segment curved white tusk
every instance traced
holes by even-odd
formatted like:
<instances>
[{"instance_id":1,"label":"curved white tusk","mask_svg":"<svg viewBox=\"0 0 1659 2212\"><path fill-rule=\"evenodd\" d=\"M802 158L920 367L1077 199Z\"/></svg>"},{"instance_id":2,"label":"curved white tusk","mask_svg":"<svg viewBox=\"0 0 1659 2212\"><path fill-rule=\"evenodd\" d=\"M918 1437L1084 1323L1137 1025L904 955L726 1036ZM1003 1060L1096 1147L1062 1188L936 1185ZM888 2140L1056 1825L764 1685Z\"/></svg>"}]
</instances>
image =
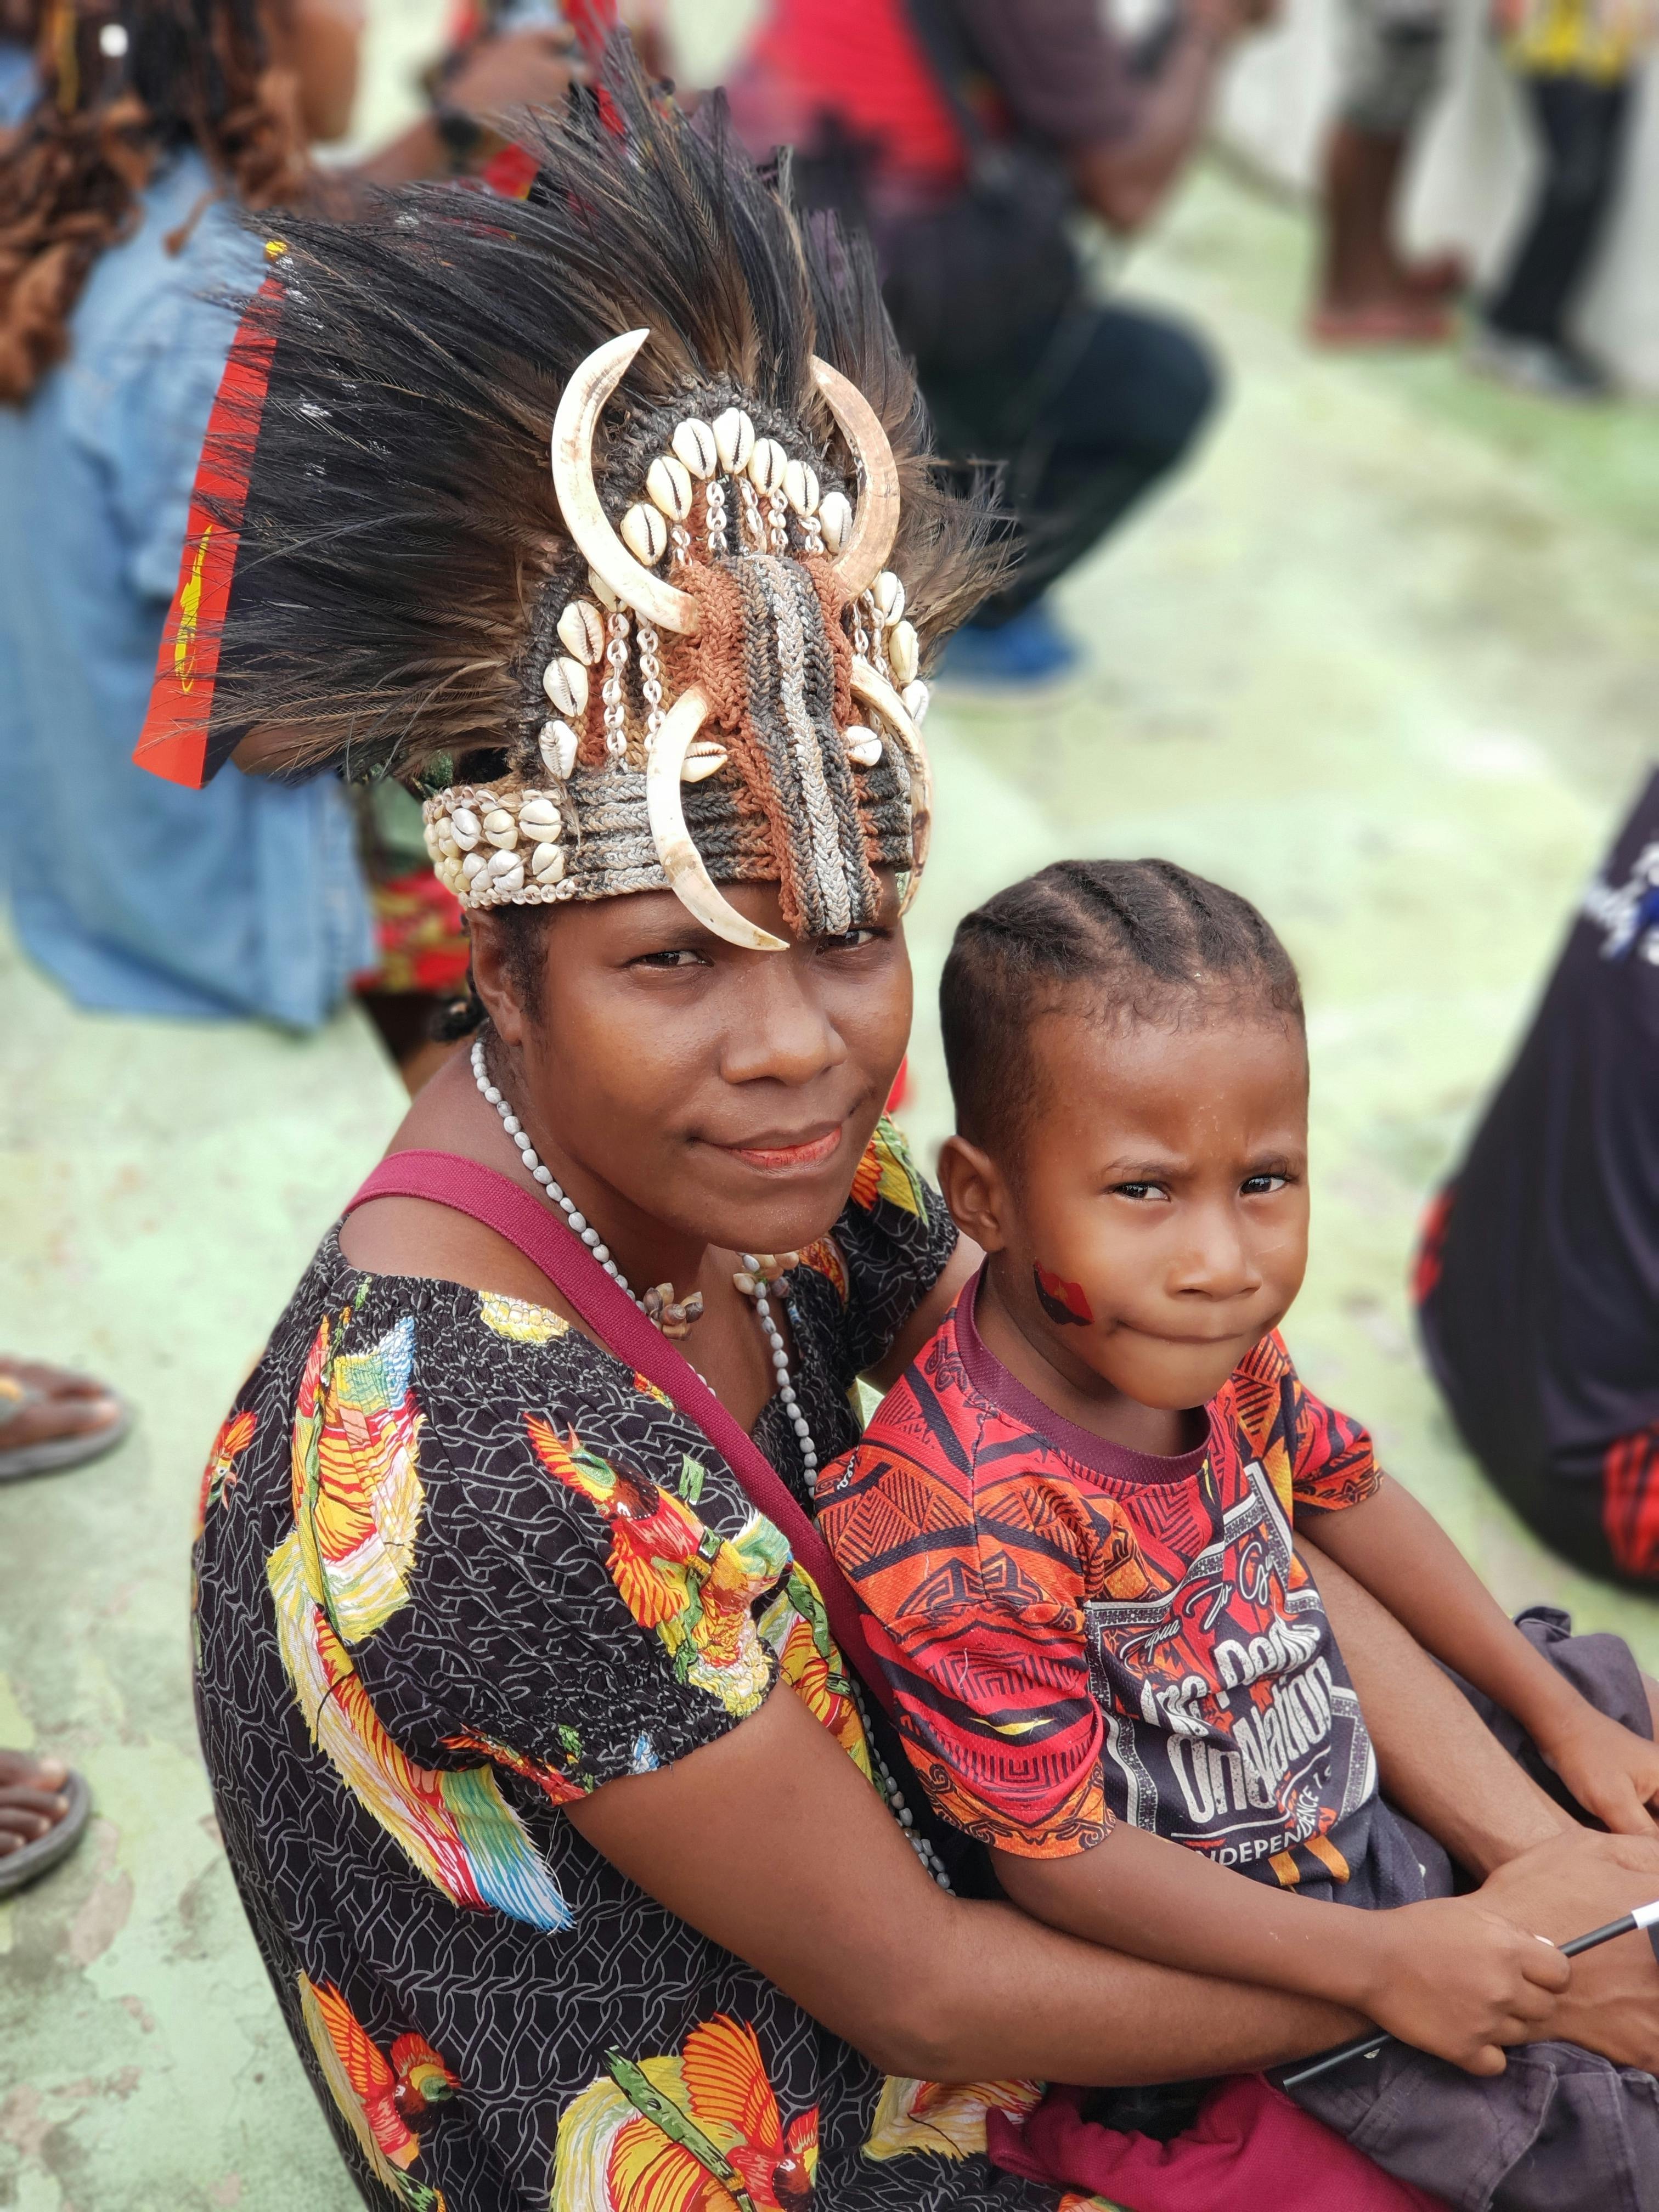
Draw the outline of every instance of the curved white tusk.
<instances>
[{"instance_id":1,"label":"curved white tusk","mask_svg":"<svg viewBox=\"0 0 1659 2212\"><path fill-rule=\"evenodd\" d=\"M568 380L555 416L551 443L553 484L567 528L592 571L633 611L659 629L691 636L698 633L699 617L696 599L657 577L629 553L604 511L592 476L592 443L599 416L650 333L645 328L620 336L589 355Z\"/></svg>"},{"instance_id":2,"label":"curved white tusk","mask_svg":"<svg viewBox=\"0 0 1659 2212\"><path fill-rule=\"evenodd\" d=\"M872 405L855 385L816 355L811 362L812 374L836 422L857 462L863 478L853 532L831 568L849 599L856 599L886 567L901 520L898 472L888 438Z\"/></svg>"},{"instance_id":3,"label":"curved white tusk","mask_svg":"<svg viewBox=\"0 0 1659 2212\"><path fill-rule=\"evenodd\" d=\"M873 706L898 735L910 758L913 863L910 881L900 905L901 919L909 909L918 892L931 844L933 783L930 763L921 732L894 688L866 660L854 657L851 674L852 696L866 706Z\"/></svg>"},{"instance_id":4,"label":"curved white tusk","mask_svg":"<svg viewBox=\"0 0 1659 2212\"><path fill-rule=\"evenodd\" d=\"M720 939L744 949L765 951L789 950L787 943L750 921L724 897L714 884L686 828L682 793L682 773L688 750L709 713L708 700L700 688L691 687L680 696L658 730L647 756L647 801L653 840L669 884L690 913Z\"/></svg>"}]
</instances>

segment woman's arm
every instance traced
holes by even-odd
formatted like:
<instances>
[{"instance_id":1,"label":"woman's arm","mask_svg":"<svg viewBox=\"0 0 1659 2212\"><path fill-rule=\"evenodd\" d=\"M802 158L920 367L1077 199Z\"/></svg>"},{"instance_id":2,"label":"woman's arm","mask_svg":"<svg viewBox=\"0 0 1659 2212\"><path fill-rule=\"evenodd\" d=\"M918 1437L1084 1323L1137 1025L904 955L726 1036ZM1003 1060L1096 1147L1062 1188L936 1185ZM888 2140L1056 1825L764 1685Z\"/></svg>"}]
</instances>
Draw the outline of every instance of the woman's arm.
<instances>
[{"instance_id":1,"label":"woman's arm","mask_svg":"<svg viewBox=\"0 0 1659 2212\"><path fill-rule=\"evenodd\" d=\"M1468 1701L1404 1626L1323 1549L1341 1515L1322 1516L1316 1542L1298 1527L1297 1548L1316 1580L1376 1752L1383 1793L1398 1808L1437 1838L1463 1869L1483 1877L1531 1846L1573 1830L1575 1824L1502 1748Z\"/></svg>"},{"instance_id":2,"label":"woman's arm","mask_svg":"<svg viewBox=\"0 0 1659 2212\"><path fill-rule=\"evenodd\" d=\"M1129 2084L1265 2068L1325 2047L1358 2031L1358 2016L1339 2008L1144 1964L1049 1930L1005 1905L957 1900L930 1881L882 1802L792 1692L776 1691L754 1718L661 1772L614 1782L568 1812L582 1834L616 1866L672 1911L763 1972L817 2019L891 2074L940 2081L1027 2077L1095 2084Z\"/></svg>"},{"instance_id":3,"label":"woman's arm","mask_svg":"<svg viewBox=\"0 0 1659 2212\"><path fill-rule=\"evenodd\" d=\"M919 1304L882 1360L867 1372L865 1378L872 1387L883 1391L889 1389L938 1328L983 1259L983 1252L969 1237L961 1235L942 1273L926 1297Z\"/></svg>"},{"instance_id":4,"label":"woman's arm","mask_svg":"<svg viewBox=\"0 0 1659 2212\"><path fill-rule=\"evenodd\" d=\"M1648 1808L1659 1792L1659 1750L1591 1706L1516 1627L1434 1518L1402 1486L1385 1475L1375 1494L1360 1504L1321 1517L1316 1525L1322 1550L1376 1599L1426 1650L1473 1684L1524 1728L1582 1804L1616 1832L1653 1835L1659 1830Z\"/></svg>"}]
</instances>

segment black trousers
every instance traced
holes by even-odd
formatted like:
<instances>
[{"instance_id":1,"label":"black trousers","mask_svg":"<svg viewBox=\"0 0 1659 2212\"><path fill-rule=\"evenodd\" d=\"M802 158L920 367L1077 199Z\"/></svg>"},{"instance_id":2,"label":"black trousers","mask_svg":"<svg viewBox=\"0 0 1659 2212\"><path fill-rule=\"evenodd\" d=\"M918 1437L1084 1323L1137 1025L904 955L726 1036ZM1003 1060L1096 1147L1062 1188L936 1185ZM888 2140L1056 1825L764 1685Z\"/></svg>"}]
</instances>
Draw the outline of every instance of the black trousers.
<instances>
[{"instance_id":1,"label":"black trousers","mask_svg":"<svg viewBox=\"0 0 1659 2212\"><path fill-rule=\"evenodd\" d=\"M960 464L1000 466L1021 562L1012 583L979 610L975 621L994 628L1033 603L1111 530L1188 451L1217 401L1219 379L1211 355L1197 337L1176 322L1124 307L1080 305L991 362L961 370L939 361L921 363L921 380L943 454Z\"/></svg>"},{"instance_id":2,"label":"black trousers","mask_svg":"<svg viewBox=\"0 0 1659 2212\"><path fill-rule=\"evenodd\" d=\"M1490 325L1509 335L1559 344L1566 317L1592 263L1619 181L1632 98L1628 79L1605 85L1571 76L1533 76L1526 81L1533 117L1545 150L1545 166L1531 217L1497 295L1486 313Z\"/></svg>"}]
</instances>

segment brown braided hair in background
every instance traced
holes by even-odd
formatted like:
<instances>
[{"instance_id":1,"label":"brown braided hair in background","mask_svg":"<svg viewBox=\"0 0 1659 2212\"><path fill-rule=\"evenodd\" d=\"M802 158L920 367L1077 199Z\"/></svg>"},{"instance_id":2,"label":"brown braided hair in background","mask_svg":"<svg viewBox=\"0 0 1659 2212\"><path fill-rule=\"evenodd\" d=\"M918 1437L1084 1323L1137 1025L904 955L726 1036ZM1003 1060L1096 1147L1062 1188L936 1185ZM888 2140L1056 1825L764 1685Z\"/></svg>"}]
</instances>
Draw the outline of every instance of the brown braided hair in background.
<instances>
[{"instance_id":1,"label":"brown braided hair in background","mask_svg":"<svg viewBox=\"0 0 1659 2212\"><path fill-rule=\"evenodd\" d=\"M139 195L161 155L184 143L198 147L223 191L252 210L295 198L307 176L307 143L296 75L273 52L286 26L283 0L4 0L3 27L11 33L33 32L41 88L34 106L16 131L0 141L0 402L20 404L68 348L67 321L97 256L131 229Z\"/></svg>"}]
</instances>

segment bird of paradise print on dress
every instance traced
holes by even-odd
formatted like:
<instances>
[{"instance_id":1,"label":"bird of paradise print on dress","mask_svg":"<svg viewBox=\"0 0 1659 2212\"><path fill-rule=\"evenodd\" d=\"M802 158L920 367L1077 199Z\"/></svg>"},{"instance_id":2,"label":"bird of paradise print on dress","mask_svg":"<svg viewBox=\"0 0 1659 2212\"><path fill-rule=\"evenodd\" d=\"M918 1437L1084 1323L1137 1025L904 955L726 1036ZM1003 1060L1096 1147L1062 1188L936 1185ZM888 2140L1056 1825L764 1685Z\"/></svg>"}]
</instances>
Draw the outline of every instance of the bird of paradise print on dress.
<instances>
[{"instance_id":1,"label":"bird of paradise print on dress","mask_svg":"<svg viewBox=\"0 0 1659 2212\"><path fill-rule=\"evenodd\" d=\"M1041 2101L1044 2086L1037 2082L1011 2081L961 2084L937 2083L902 2077L888 2077L884 2083L863 2154L874 2160L884 2160L921 2151L958 2160L986 2153L986 2115L994 2110L1022 2118ZM1094 2201L1079 2198L1078 2204Z\"/></svg>"},{"instance_id":2,"label":"bird of paradise print on dress","mask_svg":"<svg viewBox=\"0 0 1659 2212\"><path fill-rule=\"evenodd\" d=\"M303 2024L331 2094L355 2135L375 2177L412 2212L447 2212L443 2193L420 2182L409 2171L419 2159L421 2141L408 2122L456 2094L460 2083L424 2038L413 2033L398 2037L384 2054L356 2019L341 1992L329 1982L314 1984L301 1972L296 1980Z\"/></svg>"},{"instance_id":3,"label":"bird of paradise print on dress","mask_svg":"<svg viewBox=\"0 0 1659 2212\"><path fill-rule=\"evenodd\" d=\"M615 2051L608 2055L607 2071L576 2098L560 2119L550 2212L803 2212L813 2199L818 2155L817 2106L785 2124L752 2027L723 2014L691 2030L679 2057L649 2057L636 2063Z\"/></svg>"},{"instance_id":4,"label":"bird of paradise print on dress","mask_svg":"<svg viewBox=\"0 0 1659 2212\"><path fill-rule=\"evenodd\" d=\"M245 1409L228 1417L222 1425L211 1446L204 1473L194 1530L195 1539L199 1539L204 1529L208 1513L228 1489L235 1486L237 1462L254 1437L258 1418L253 1409Z\"/></svg>"},{"instance_id":5,"label":"bird of paradise print on dress","mask_svg":"<svg viewBox=\"0 0 1659 2212\"><path fill-rule=\"evenodd\" d=\"M880 1197L916 1217L926 1218L927 1205L923 1187L911 1162L907 1144L896 1126L884 1116L878 1122L855 1172L851 1190L852 1202L867 1212Z\"/></svg>"},{"instance_id":6,"label":"bird of paradise print on dress","mask_svg":"<svg viewBox=\"0 0 1659 2212\"><path fill-rule=\"evenodd\" d=\"M416 1460L421 1419L408 1387L414 1348L413 1322L404 1322L364 1354L344 1355L325 1317L309 1351L297 1399L291 1469L296 1526L266 1560L280 1655L309 1732L353 1797L380 1823L418 1869L458 1906L493 1907L547 1931L568 1928L572 1917L557 1885L487 1766L443 1772L422 1768L392 1743L356 1673L349 1652L408 1601L422 1495Z\"/></svg>"},{"instance_id":7,"label":"bird of paradise print on dress","mask_svg":"<svg viewBox=\"0 0 1659 2212\"><path fill-rule=\"evenodd\" d=\"M866 1780L873 1780L864 1729L817 1587L803 1568L793 1566L784 1588L762 1615L759 1632L777 1656L781 1673L815 1718L826 1728Z\"/></svg>"},{"instance_id":8,"label":"bird of paradise print on dress","mask_svg":"<svg viewBox=\"0 0 1659 2212\"><path fill-rule=\"evenodd\" d=\"M714 1695L733 1716L757 1710L770 1680L767 1653L752 1618L754 1601L773 1589L790 1565L790 1549L780 1532L763 1516L752 1512L735 1539L723 1539L708 1528L687 1503L624 1466L615 1464L583 1448L573 1431L565 1438L546 1420L528 1413L525 1419L532 1447L549 1474L589 1501L611 1530L608 1570L635 1622L655 1632L673 1659L677 1677Z\"/></svg>"}]
</instances>

